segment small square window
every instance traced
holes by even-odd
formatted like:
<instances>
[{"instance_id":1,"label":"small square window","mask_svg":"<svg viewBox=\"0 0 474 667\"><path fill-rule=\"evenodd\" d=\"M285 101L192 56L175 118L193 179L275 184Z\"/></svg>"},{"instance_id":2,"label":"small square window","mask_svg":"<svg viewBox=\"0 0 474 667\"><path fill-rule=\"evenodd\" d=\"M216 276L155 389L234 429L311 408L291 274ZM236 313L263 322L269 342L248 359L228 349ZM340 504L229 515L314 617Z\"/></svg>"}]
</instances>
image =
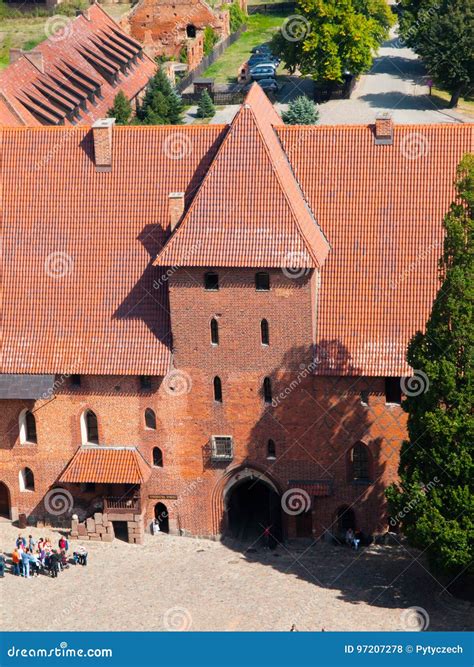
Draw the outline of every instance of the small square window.
<instances>
[{"instance_id":1,"label":"small square window","mask_svg":"<svg viewBox=\"0 0 474 667\"><path fill-rule=\"evenodd\" d=\"M255 276L255 285L257 291L270 291L270 277L268 273L264 272L258 272Z\"/></svg>"},{"instance_id":2,"label":"small square window","mask_svg":"<svg viewBox=\"0 0 474 667\"><path fill-rule=\"evenodd\" d=\"M206 290L213 291L219 291L219 278L217 273L213 272L207 272L204 277L204 286Z\"/></svg>"},{"instance_id":3,"label":"small square window","mask_svg":"<svg viewBox=\"0 0 474 667\"><path fill-rule=\"evenodd\" d=\"M72 374L70 377L70 386L73 388L79 388L81 385L81 375L76 374Z\"/></svg>"},{"instance_id":4,"label":"small square window","mask_svg":"<svg viewBox=\"0 0 474 667\"><path fill-rule=\"evenodd\" d=\"M387 404L401 404L401 386L400 377L385 377L385 399Z\"/></svg>"},{"instance_id":5,"label":"small square window","mask_svg":"<svg viewBox=\"0 0 474 667\"><path fill-rule=\"evenodd\" d=\"M211 446L212 450L211 455L213 460L233 460L233 440L231 436L212 436L211 442Z\"/></svg>"},{"instance_id":6,"label":"small square window","mask_svg":"<svg viewBox=\"0 0 474 667\"><path fill-rule=\"evenodd\" d=\"M362 390L360 393L360 399L361 405L366 406L370 405L369 404L369 391L367 390Z\"/></svg>"},{"instance_id":7,"label":"small square window","mask_svg":"<svg viewBox=\"0 0 474 667\"><path fill-rule=\"evenodd\" d=\"M152 388L152 380L151 376L146 375L142 375L139 379L140 381L140 389L143 391L150 391Z\"/></svg>"}]
</instances>

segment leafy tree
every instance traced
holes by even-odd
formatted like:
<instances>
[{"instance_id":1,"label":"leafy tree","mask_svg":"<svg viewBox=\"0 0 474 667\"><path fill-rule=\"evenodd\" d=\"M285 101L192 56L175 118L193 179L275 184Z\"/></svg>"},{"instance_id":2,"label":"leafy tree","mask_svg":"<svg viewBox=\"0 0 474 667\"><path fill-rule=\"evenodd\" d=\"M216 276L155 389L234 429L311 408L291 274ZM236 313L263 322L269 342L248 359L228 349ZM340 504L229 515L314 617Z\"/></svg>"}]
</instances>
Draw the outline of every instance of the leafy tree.
<instances>
[{"instance_id":1,"label":"leafy tree","mask_svg":"<svg viewBox=\"0 0 474 667\"><path fill-rule=\"evenodd\" d=\"M469 93L474 85L474 53L472 45L474 44L474 0L402 0L401 7L402 11L400 23L402 35L406 42L410 46L421 56L434 80L451 94L450 107L455 107L461 96Z\"/></svg>"},{"instance_id":2,"label":"leafy tree","mask_svg":"<svg viewBox=\"0 0 474 667\"><path fill-rule=\"evenodd\" d=\"M144 98L142 103L137 110L137 124L179 124L181 121L183 106L181 98L175 91L163 70L158 69L154 76L150 79L146 89Z\"/></svg>"},{"instance_id":3,"label":"leafy tree","mask_svg":"<svg viewBox=\"0 0 474 667\"><path fill-rule=\"evenodd\" d=\"M288 20L280 32L272 39L272 51L281 57L288 69L293 72L298 68L302 74L311 75L316 81L342 82L347 72L357 75L369 69L373 60L373 55L382 41L387 37L389 26L394 22L390 13L382 9L381 0L299 0L297 7L299 15Z\"/></svg>"},{"instance_id":4,"label":"leafy tree","mask_svg":"<svg viewBox=\"0 0 474 667\"><path fill-rule=\"evenodd\" d=\"M202 92L198 106L198 116L202 118L212 118L215 114L215 108L211 98L208 91L205 88Z\"/></svg>"},{"instance_id":5,"label":"leafy tree","mask_svg":"<svg viewBox=\"0 0 474 667\"><path fill-rule=\"evenodd\" d=\"M130 102L123 92L124 91L120 90L115 97L113 105L107 112L108 117L112 117L116 119L116 125L128 125L130 121L132 113L132 107Z\"/></svg>"},{"instance_id":6,"label":"leafy tree","mask_svg":"<svg viewBox=\"0 0 474 667\"><path fill-rule=\"evenodd\" d=\"M314 102L307 97L303 95L293 100L289 103L288 110L282 114L283 121L287 124L294 125L307 125L316 124L319 118L319 113Z\"/></svg>"},{"instance_id":7,"label":"leafy tree","mask_svg":"<svg viewBox=\"0 0 474 667\"><path fill-rule=\"evenodd\" d=\"M212 51L215 45L219 40L219 36L217 32L210 26L206 26L204 30L204 38L203 49L205 55L209 55Z\"/></svg>"},{"instance_id":8,"label":"leafy tree","mask_svg":"<svg viewBox=\"0 0 474 667\"><path fill-rule=\"evenodd\" d=\"M232 33L236 31L245 23L246 17L245 13L235 1L229 6L230 22L230 32Z\"/></svg>"},{"instance_id":9,"label":"leafy tree","mask_svg":"<svg viewBox=\"0 0 474 667\"><path fill-rule=\"evenodd\" d=\"M407 381L407 397L402 404L408 415L408 440L403 443L399 470L400 484L394 485L387 491L392 517L400 517L404 531L411 543L426 552L431 566L439 574L471 580L474 575L474 417L473 408L474 380L473 365L474 343L473 313L474 293L474 158L472 154L464 157L458 168L457 187L458 196L444 219L445 238L440 267L441 284L426 326L426 333L417 332L409 345L407 358L420 384L410 392L410 380Z\"/></svg>"}]
</instances>

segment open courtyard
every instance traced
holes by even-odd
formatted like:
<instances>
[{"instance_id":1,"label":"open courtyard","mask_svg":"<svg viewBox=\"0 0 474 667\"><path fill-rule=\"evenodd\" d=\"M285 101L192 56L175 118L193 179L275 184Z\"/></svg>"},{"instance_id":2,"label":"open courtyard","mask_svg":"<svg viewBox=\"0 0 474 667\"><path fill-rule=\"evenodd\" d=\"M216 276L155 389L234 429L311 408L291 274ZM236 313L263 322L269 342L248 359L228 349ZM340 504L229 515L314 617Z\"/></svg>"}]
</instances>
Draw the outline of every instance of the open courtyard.
<instances>
[{"instance_id":1,"label":"open courtyard","mask_svg":"<svg viewBox=\"0 0 474 667\"><path fill-rule=\"evenodd\" d=\"M280 546L273 552L258 548L246 553L236 547L202 539L148 535L143 546L135 546L116 540L112 543L83 542L89 553L88 567L72 565L55 579L42 575L27 580L7 573L1 581L0 630L41 631L125 631L193 630L201 631L288 631L294 626L297 631L414 630L420 622L430 630L472 630L471 604L450 596L425 568L424 560L404 546L374 546L358 551L321 543ZM0 524L0 545L9 556L19 530L7 522ZM52 530L33 529L22 531L23 535L49 536L56 545L61 533ZM71 543L71 552L79 543Z\"/></svg>"}]
</instances>

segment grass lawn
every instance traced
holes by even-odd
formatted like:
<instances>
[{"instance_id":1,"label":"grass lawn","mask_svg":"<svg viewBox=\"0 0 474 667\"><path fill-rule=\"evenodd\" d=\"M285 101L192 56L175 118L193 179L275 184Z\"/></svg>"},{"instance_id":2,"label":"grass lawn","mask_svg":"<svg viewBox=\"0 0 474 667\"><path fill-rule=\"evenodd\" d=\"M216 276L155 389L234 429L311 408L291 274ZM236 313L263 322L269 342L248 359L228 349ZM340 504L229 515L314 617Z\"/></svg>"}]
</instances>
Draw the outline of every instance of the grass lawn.
<instances>
[{"instance_id":1,"label":"grass lawn","mask_svg":"<svg viewBox=\"0 0 474 667\"><path fill-rule=\"evenodd\" d=\"M474 100L473 96L468 98L460 98L458 105L454 110L474 117ZM451 97L449 93L443 90L433 87L432 90L432 97L437 98L442 101L448 103Z\"/></svg>"},{"instance_id":2,"label":"grass lawn","mask_svg":"<svg viewBox=\"0 0 474 667\"><path fill-rule=\"evenodd\" d=\"M226 50L219 59L212 64L206 71L203 76L213 78L218 83L227 83L235 81L239 67L249 59L251 48L269 40L275 33L282 24L286 16L282 15L269 15L255 14L247 18L247 31L242 34L239 39Z\"/></svg>"}]
</instances>

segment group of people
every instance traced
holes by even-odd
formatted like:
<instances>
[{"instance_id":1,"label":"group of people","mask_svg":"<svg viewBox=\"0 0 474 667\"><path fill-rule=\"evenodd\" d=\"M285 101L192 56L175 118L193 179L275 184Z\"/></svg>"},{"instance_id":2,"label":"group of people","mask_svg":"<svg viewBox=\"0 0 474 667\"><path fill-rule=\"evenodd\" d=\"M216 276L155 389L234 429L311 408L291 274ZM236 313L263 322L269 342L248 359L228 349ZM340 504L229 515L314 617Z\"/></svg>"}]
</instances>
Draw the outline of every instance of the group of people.
<instances>
[{"instance_id":1,"label":"group of people","mask_svg":"<svg viewBox=\"0 0 474 667\"><path fill-rule=\"evenodd\" d=\"M62 570L69 568L70 561L68 540L63 536L59 539L57 548L53 548L50 538L41 538L37 541L30 535L26 538L20 534L17 539L11 557L12 571L13 575L29 578L33 576L37 576L41 573L48 574L55 579ZM87 550L80 544L72 555L72 561L75 565L79 564L85 566L87 565ZM0 549L0 578L4 577L7 564L6 556Z\"/></svg>"},{"instance_id":2,"label":"group of people","mask_svg":"<svg viewBox=\"0 0 474 667\"><path fill-rule=\"evenodd\" d=\"M345 543L352 548L357 551L359 548L359 546L368 546L372 543L373 539L371 536L367 536L361 531L357 529L355 531L350 527L346 532L345 537Z\"/></svg>"}]
</instances>

